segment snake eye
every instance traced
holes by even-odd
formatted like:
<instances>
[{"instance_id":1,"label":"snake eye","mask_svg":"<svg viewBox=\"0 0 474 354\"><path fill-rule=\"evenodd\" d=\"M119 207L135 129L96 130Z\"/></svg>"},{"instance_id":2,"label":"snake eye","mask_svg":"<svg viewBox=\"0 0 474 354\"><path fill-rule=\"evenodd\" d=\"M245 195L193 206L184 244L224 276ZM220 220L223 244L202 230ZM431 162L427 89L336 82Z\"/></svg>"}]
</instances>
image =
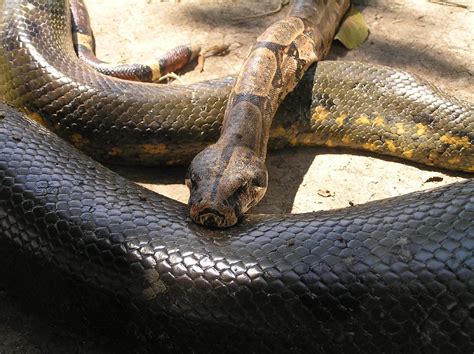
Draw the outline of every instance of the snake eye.
<instances>
[{"instance_id":1,"label":"snake eye","mask_svg":"<svg viewBox=\"0 0 474 354\"><path fill-rule=\"evenodd\" d=\"M242 194L248 190L249 186L247 181L244 181L235 191L233 195L236 196L238 196Z\"/></svg>"},{"instance_id":2,"label":"snake eye","mask_svg":"<svg viewBox=\"0 0 474 354\"><path fill-rule=\"evenodd\" d=\"M265 188L267 184L267 174L263 172L262 173L258 173L257 176L254 177L251 182L254 187L263 188Z\"/></svg>"},{"instance_id":3,"label":"snake eye","mask_svg":"<svg viewBox=\"0 0 474 354\"><path fill-rule=\"evenodd\" d=\"M190 189L192 188L192 183L190 179L189 178L185 178L185 182L186 186Z\"/></svg>"}]
</instances>

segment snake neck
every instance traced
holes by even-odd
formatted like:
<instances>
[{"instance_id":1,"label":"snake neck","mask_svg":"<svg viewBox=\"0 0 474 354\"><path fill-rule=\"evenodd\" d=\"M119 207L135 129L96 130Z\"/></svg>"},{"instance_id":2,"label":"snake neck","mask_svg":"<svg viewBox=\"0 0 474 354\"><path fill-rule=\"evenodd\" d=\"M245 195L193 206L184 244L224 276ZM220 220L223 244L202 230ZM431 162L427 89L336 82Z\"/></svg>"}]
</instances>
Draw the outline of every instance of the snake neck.
<instances>
[{"instance_id":1,"label":"snake neck","mask_svg":"<svg viewBox=\"0 0 474 354\"><path fill-rule=\"evenodd\" d=\"M264 164L272 121L281 102L295 87L310 65L323 58L328 51L337 26L349 5L349 1L330 2L297 0L291 7L288 16L272 25L259 37L249 56L244 63L231 93L224 117L221 135L217 143L210 147L194 160L190 167L190 180L191 196L189 201L191 218L197 223L217 227L233 226L245 211L262 199L267 187L266 181L262 186L262 178L258 176L268 175Z\"/></svg>"},{"instance_id":2,"label":"snake neck","mask_svg":"<svg viewBox=\"0 0 474 354\"><path fill-rule=\"evenodd\" d=\"M322 1L295 1L290 9L287 17L275 23L259 36L256 43L241 69L234 86L225 113L220 140L223 144L238 146L243 145L254 151L257 156L264 160L266 155L269 133L273 118L280 104L287 94L293 90L311 64L324 58L329 49L338 24L349 5L349 1L336 1L326 4Z\"/></svg>"}]
</instances>

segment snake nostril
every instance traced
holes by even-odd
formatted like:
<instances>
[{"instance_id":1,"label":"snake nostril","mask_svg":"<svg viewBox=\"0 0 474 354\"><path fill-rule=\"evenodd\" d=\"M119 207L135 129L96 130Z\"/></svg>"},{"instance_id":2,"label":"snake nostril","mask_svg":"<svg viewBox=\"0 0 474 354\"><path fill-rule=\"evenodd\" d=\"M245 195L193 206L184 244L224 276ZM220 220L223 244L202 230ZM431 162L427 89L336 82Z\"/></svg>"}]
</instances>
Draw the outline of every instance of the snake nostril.
<instances>
[{"instance_id":1,"label":"snake nostril","mask_svg":"<svg viewBox=\"0 0 474 354\"><path fill-rule=\"evenodd\" d=\"M207 227L223 227L224 224L225 226L225 219L219 216L212 214L207 213L209 214L201 215L200 220L201 224Z\"/></svg>"}]
</instances>

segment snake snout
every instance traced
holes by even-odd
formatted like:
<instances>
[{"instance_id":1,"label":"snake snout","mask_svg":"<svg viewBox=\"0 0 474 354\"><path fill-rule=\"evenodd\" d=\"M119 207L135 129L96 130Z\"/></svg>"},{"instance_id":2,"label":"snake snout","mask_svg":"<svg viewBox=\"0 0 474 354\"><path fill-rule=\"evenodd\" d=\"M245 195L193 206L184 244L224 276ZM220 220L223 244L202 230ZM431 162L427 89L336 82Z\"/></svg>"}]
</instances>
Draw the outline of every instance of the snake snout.
<instances>
[{"instance_id":1,"label":"snake snout","mask_svg":"<svg viewBox=\"0 0 474 354\"><path fill-rule=\"evenodd\" d=\"M246 212L263 197L268 183L268 174L263 160L247 147L238 146L231 149L231 153L218 144L214 144L204 150L196 156L189 167L186 179L186 184L190 191L189 206L191 220L205 226L220 228L230 227L236 224L242 216Z\"/></svg>"},{"instance_id":2,"label":"snake snout","mask_svg":"<svg viewBox=\"0 0 474 354\"><path fill-rule=\"evenodd\" d=\"M221 208L215 207L211 207L199 208L199 206L193 206L190 211L190 215L192 220L197 223L207 227L218 228L223 228L232 226L237 223L238 219L237 213L234 209L227 206L222 206Z\"/></svg>"},{"instance_id":3,"label":"snake snout","mask_svg":"<svg viewBox=\"0 0 474 354\"><path fill-rule=\"evenodd\" d=\"M210 208L206 208L206 209L199 213L198 217L199 219L199 223L205 226L212 227L223 227L221 226L225 224L225 217L223 214L216 210Z\"/></svg>"}]
</instances>

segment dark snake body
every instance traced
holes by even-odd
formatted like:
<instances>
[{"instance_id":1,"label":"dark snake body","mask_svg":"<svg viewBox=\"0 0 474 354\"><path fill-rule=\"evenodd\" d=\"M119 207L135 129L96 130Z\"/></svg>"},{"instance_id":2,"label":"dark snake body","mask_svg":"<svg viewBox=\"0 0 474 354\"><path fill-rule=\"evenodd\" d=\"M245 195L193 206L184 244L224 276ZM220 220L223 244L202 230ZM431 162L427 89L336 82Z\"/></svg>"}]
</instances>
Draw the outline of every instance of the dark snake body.
<instances>
[{"instance_id":1,"label":"dark snake body","mask_svg":"<svg viewBox=\"0 0 474 354\"><path fill-rule=\"evenodd\" d=\"M473 352L474 275L474 184L472 180L432 190L337 211L285 216L249 216L240 225L224 232L210 231L190 223L184 205L147 191L120 177L85 156L43 128L2 105L0 116L0 222L2 253L19 252L18 258L1 257L2 263L18 264L17 273L1 270L10 279L21 273L24 287L60 302L85 294L66 291L79 288L92 294L76 310L99 304L102 312L85 311L88 317L133 319L143 337L154 337L159 348L179 350L274 351L292 350L318 352ZM150 162L153 151L159 159L176 155L184 161L216 136L230 81L202 83L189 87L156 87L111 79L95 73L75 59L70 38L67 6L61 1L1 1L0 40L0 92L2 100L35 114L35 118L87 150L95 150L97 158L126 157L126 140L130 138L138 159ZM406 159L472 170L472 106L446 96L412 76L385 68L354 64L320 63L315 86L326 87L314 97L312 110L297 105L312 97L295 94L282 108L273 132L273 145L314 144L339 145L350 140L352 146L401 155L408 149L397 140L399 130L412 131L420 138L409 142L421 148L405 154ZM50 271L42 275L59 274L74 280L43 283L39 274L22 269L30 257ZM410 88L402 105L395 96L405 84ZM357 99L374 86L373 95L358 105ZM351 77L330 88L332 77ZM108 305L119 302L119 312L107 311ZM414 122L396 121L399 115L408 115ZM300 115L291 117L284 112L297 109ZM391 103L387 106L376 106L385 99ZM183 146L174 142L182 137Z\"/></svg>"}]
</instances>

